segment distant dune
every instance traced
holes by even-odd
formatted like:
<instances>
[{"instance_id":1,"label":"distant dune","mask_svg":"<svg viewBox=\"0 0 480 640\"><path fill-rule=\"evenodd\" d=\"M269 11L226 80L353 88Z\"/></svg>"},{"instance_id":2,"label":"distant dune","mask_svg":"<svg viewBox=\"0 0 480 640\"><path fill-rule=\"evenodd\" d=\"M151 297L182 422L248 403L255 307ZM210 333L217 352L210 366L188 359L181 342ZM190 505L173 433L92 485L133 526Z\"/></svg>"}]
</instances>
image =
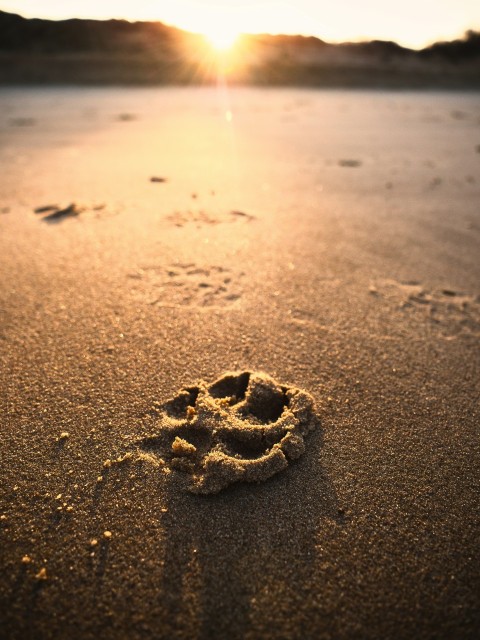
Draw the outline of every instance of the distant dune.
<instances>
[{"instance_id":1,"label":"distant dune","mask_svg":"<svg viewBox=\"0 0 480 640\"><path fill-rule=\"evenodd\" d=\"M219 69L219 61L200 35L187 32L155 22L100 21L75 19L62 21L31 19L0 11L0 84L124 84L128 85L173 84L208 84L216 80ZM450 42L438 42L418 52L388 41L330 44L313 37L257 35L242 36L232 56L221 62L232 83L240 84L288 86L444 88L480 88L480 32L468 31L463 39Z\"/></svg>"}]
</instances>

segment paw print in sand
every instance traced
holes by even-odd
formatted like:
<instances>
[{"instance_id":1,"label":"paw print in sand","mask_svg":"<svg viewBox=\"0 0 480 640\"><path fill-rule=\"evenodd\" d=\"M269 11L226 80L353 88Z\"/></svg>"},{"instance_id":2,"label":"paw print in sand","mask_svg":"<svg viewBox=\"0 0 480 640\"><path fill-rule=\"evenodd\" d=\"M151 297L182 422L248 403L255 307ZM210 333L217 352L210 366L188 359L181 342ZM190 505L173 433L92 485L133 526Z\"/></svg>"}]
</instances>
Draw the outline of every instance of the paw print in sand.
<instances>
[{"instance_id":1,"label":"paw print in sand","mask_svg":"<svg viewBox=\"0 0 480 640\"><path fill-rule=\"evenodd\" d=\"M316 426L313 397L300 389L282 386L266 374L243 372L226 374L211 385L201 382L196 386L183 389L172 399L159 407L158 432L155 436L144 438L136 443L142 452L147 452L174 473L174 477L190 492L202 494L217 493L229 485L238 481L255 482L263 481L286 468L290 461L300 457L304 451L304 436Z\"/></svg>"}]
</instances>

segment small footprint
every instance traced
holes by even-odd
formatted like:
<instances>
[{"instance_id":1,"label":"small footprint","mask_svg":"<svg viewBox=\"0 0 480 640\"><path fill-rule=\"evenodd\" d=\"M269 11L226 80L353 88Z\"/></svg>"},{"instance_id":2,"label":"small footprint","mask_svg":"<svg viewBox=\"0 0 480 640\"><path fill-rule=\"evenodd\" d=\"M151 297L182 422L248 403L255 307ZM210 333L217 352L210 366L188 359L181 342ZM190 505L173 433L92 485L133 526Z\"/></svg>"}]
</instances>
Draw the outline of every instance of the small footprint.
<instances>
[{"instance_id":1,"label":"small footprint","mask_svg":"<svg viewBox=\"0 0 480 640\"><path fill-rule=\"evenodd\" d=\"M464 330L474 333L480 332L480 301L478 297L448 288L433 290L426 289L419 281L399 282L395 280L383 280L370 286L370 292L377 296L381 296L396 302L399 308L421 313L423 317L428 319L433 323L454 333L458 333Z\"/></svg>"},{"instance_id":2,"label":"small footprint","mask_svg":"<svg viewBox=\"0 0 480 640\"><path fill-rule=\"evenodd\" d=\"M194 223L198 226L219 224L222 220L218 217L209 214L202 210L188 210L186 211L176 211L168 216L167 215L167 220L178 227L182 227L190 223Z\"/></svg>"},{"instance_id":3,"label":"small footprint","mask_svg":"<svg viewBox=\"0 0 480 640\"><path fill-rule=\"evenodd\" d=\"M261 482L284 470L292 460L299 458L305 451L304 437L317 425L313 398L303 390L279 384L267 374L246 372L226 373L211 385L202 381L194 386L184 388L172 399L157 407L155 433L132 443L139 460L150 461L155 468L162 467L182 489L199 494L214 494L237 482Z\"/></svg>"},{"instance_id":4,"label":"small footprint","mask_svg":"<svg viewBox=\"0 0 480 640\"><path fill-rule=\"evenodd\" d=\"M201 308L222 307L231 306L241 298L242 290L240 282L244 275L243 271L235 274L225 267L217 266L199 266L194 263L174 263L166 268L154 266L145 267L133 273L128 274L128 277L139 282L133 289L144 299L148 298L149 304L164 307L173 307L192 306Z\"/></svg>"},{"instance_id":5,"label":"small footprint","mask_svg":"<svg viewBox=\"0 0 480 640\"><path fill-rule=\"evenodd\" d=\"M255 219L254 215L238 210L233 210L227 213L209 213L202 209L197 210L177 211L167 216L167 220L178 227L182 227L188 224L194 223L199 227L206 225L215 225L223 223L231 223L239 220L250 221Z\"/></svg>"}]
</instances>

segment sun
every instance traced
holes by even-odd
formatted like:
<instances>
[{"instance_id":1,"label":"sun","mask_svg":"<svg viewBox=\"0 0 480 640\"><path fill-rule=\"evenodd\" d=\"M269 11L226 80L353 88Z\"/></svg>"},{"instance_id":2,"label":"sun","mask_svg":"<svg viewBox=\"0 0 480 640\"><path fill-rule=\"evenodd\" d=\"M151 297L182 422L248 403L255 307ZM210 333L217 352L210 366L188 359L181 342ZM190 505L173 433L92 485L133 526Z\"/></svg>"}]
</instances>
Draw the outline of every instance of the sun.
<instances>
[{"instance_id":1,"label":"sun","mask_svg":"<svg viewBox=\"0 0 480 640\"><path fill-rule=\"evenodd\" d=\"M218 52L225 52L232 48L240 35L238 31L230 28L220 27L214 27L205 32L205 36L210 45Z\"/></svg>"}]
</instances>

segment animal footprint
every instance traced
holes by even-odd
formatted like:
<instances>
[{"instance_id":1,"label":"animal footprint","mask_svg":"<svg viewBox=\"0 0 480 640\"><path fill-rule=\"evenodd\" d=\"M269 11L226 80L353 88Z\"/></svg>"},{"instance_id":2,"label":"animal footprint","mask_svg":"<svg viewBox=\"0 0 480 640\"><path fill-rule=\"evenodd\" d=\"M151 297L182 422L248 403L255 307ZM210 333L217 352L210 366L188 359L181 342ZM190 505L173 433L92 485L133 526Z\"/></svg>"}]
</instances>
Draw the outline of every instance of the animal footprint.
<instances>
[{"instance_id":1,"label":"animal footprint","mask_svg":"<svg viewBox=\"0 0 480 640\"><path fill-rule=\"evenodd\" d=\"M477 333L480 329L480 301L473 296L450 289L428 290L419 282L415 281L405 282L398 282L394 280L386 280L370 288L370 292L395 300L402 309L420 312L434 323L448 327L457 331L466 329Z\"/></svg>"},{"instance_id":2,"label":"animal footprint","mask_svg":"<svg viewBox=\"0 0 480 640\"><path fill-rule=\"evenodd\" d=\"M209 386L204 382L182 389L176 396L159 407L157 420L158 430L156 434L134 442L140 458L144 457L174 473L173 477L188 491L201 494L217 493L234 482L261 482L285 469L291 461L301 456L304 451L304 436L316 426L313 398L305 391L280 385L272 377L259 373L242 372L226 374Z\"/></svg>"},{"instance_id":3,"label":"animal footprint","mask_svg":"<svg viewBox=\"0 0 480 640\"><path fill-rule=\"evenodd\" d=\"M152 297L149 304L161 306L227 307L232 305L242 296L239 281L243 276L243 272L235 275L228 269L220 266L200 267L193 263L175 263L166 269L162 267L146 267L129 276L139 281L136 288L143 296L150 293Z\"/></svg>"},{"instance_id":4,"label":"animal footprint","mask_svg":"<svg viewBox=\"0 0 480 640\"><path fill-rule=\"evenodd\" d=\"M233 210L227 213L215 213L217 214L208 213L201 209L199 210L176 211L167 217L168 220L178 227L182 227L190 223L195 223L198 227L206 225L214 225L222 223L234 222L241 219L245 221L252 221L256 216L237 210Z\"/></svg>"}]
</instances>

